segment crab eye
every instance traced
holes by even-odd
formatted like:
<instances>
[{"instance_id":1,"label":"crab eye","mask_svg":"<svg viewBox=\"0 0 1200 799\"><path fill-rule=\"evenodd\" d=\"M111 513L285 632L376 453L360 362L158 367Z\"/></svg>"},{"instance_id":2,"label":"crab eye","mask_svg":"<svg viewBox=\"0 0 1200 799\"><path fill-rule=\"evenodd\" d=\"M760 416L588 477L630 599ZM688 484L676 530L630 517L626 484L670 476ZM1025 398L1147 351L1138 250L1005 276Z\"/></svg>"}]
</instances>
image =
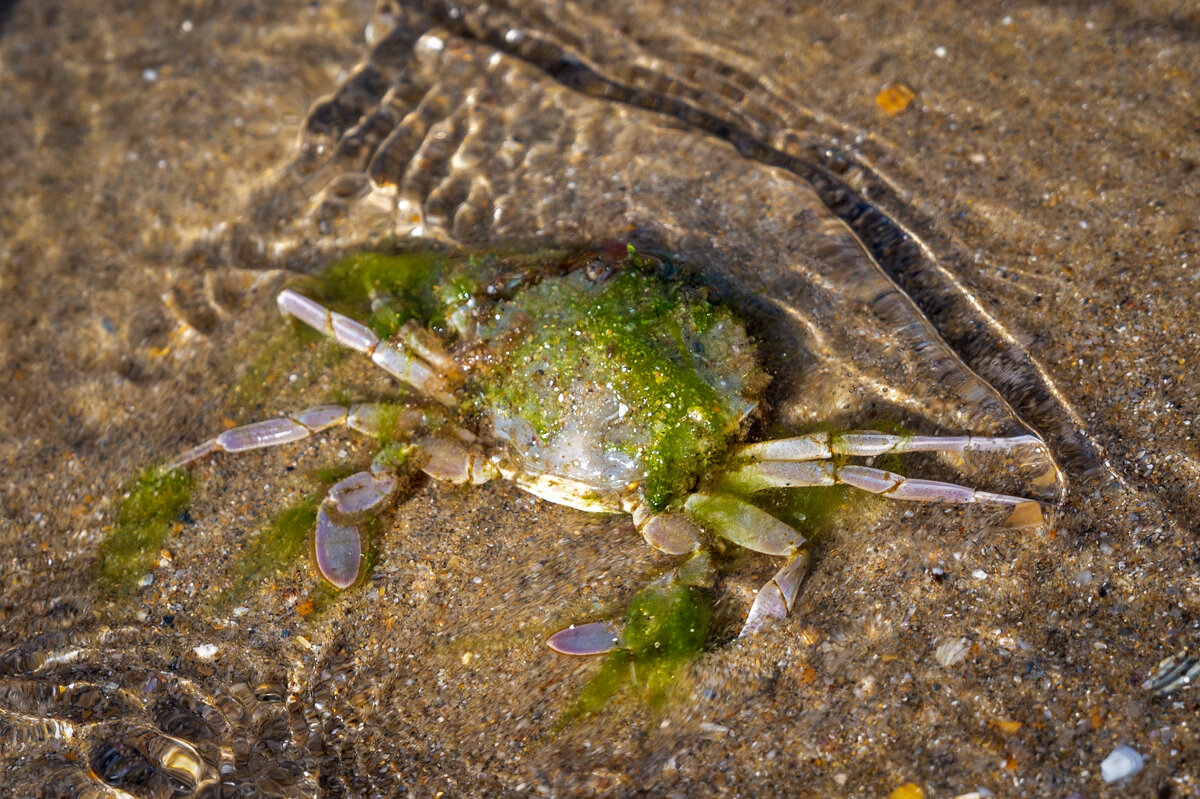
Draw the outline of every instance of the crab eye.
<instances>
[{"instance_id":1,"label":"crab eye","mask_svg":"<svg viewBox=\"0 0 1200 799\"><path fill-rule=\"evenodd\" d=\"M602 282L613 274L614 270L613 265L599 258L594 258L585 266L585 272L588 279L594 282Z\"/></svg>"}]
</instances>

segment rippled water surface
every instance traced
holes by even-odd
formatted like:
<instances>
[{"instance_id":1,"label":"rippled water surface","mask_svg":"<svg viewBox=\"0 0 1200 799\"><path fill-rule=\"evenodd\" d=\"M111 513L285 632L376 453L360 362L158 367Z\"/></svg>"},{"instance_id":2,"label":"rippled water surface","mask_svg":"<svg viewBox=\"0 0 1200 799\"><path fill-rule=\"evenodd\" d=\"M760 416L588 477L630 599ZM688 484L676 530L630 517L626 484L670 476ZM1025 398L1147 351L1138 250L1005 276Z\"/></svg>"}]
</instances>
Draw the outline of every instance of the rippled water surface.
<instances>
[{"instance_id":1,"label":"rippled water surface","mask_svg":"<svg viewBox=\"0 0 1200 799\"><path fill-rule=\"evenodd\" d=\"M935 797L990 790L1000 795L1189 795L1195 791L1194 688L1158 697L1140 687L1156 662L1198 641L1198 348L1194 99L1200 64L1198 20L1186 6L938 8L903 14L887 4L769 10L717 4L618 11L578 4L259 4L247 2L149 10L132 1L98 13L85 3L20 4L0 32L2 372L0 554L0 781L18 796L328 795L590 793L882 795L910 781ZM652 709L630 694L588 719L566 718L599 663L556 656L543 642L566 624L617 612L666 559L643 545L629 523L549 505L498 482L470 491L420 482L381 521L370 585L333 597L301 564L243 590L234 585L242 547L281 508L315 490L310 471L363 457L363 443L341 432L275 450L213 459L196 470L196 493L135 598L113 599L90 569L130 476L225 427L342 396L381 397L392 385L355 361L307 361L274 346L272 296L291 273L315 273L343 251L403 245L458 251L616 239L668 249L732 298L747 318L774 378L763 433L894 423L921 433L1040 434L1049 449L1031 461L912 459L912 473L1043 498L1056 507L1045 526L1010 530L990 511L883 505L820 540L812 573L788 622L745 642L728 640L772 566L766 557L738 560L716 588L718 635L682 676L676 700ZM1106 785L1098 764L1120 743L1145 756L1143 772ZM914 96L906 108L887 107L883 90L903 84Z\"/></svg>"}]
</instances>

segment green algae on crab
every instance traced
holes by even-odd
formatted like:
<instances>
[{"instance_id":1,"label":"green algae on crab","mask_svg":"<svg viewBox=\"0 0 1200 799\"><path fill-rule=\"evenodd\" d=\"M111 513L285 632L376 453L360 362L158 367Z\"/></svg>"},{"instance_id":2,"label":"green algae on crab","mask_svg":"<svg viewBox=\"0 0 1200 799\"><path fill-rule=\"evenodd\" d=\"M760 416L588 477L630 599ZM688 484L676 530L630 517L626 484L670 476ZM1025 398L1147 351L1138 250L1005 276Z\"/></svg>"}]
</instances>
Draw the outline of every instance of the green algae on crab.
<instances>
[{"instance_id":1,"label":"green algae on crab","mask_svg":"<svg viewBox=\"0 0 1200 799\"><path fill-rule=\"evenodd\" d=\"M394 335L407 320L414 319L427 320L433 316L442 303L436 292L445 262L444 257L434 253L394 254L364 252L349 255L336 262L317 278L306 281L315 297L334 309L359 315L363 308L369 309L369 314L363 321L382 338Z\"/></svg>"},{"instance_id":2,"label":"green algae on crab","mask_svg":"<svg viewBox=\"0 0 1200 799\"><path fill-rule=\"evenodd\" d=\"M766 378L758 368L753 345L731 310L677 279L670 263L631 249L617 260L625 262L613 275L594 280L566 251L461 256L360 253L345 257L310 283L313 296L363 322L381 337L394 336L405 322L416 319L445 334L463 334L477 321L476 332L492 351L479 370L461 409L490 419L494 432L520 452L532 468L551 471L572 459L577 463L579 483L595 484L610 506L612 496L641 481L647 505L659 510L670 508L719 459L755 404ZM596 450L582 453L566 444L569 439L593 441Z\"/></svg>"},{"instance_id":3,"label":"green algae on crab","mask_svg":"<svg viewBox=\"0 0 1200 799\"><path fill-rule=\"evenodd\" d=\"M541 443L530 448L535 460L577 461L596 455L573 450L570 440L597 441L609 461L627 461L629 469L595 467L592 472L603 480L621 474L643 474L645 502L658 511L673 506L724 454L730 441L754 406L764 380L745 330L729 309L678 282L668 282L646 269L629 268L604 281L591 280L583 270L535 284L498 307L486 335L497 340L517 332L515 345L504 355L503 364L487 382L480 400L501 437L530 439L530 431ZM555 455L556 444L566 455Z\"/></svg>"}]
</instances>

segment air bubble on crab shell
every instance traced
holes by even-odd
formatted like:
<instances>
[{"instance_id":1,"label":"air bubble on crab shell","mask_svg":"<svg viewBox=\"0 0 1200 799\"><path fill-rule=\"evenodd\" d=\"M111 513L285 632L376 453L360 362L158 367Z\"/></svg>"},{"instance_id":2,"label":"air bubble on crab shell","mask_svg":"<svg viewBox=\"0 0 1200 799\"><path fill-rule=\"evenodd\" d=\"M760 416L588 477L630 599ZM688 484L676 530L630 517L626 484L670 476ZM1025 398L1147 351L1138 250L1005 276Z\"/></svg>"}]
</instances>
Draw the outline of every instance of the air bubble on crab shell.
<instances>
[{"instance_id":1,"label":"air bubble on crab shell","mask_svg":"<svg viewBox=\"0 0 1200 799\"><path fill-rule=\"evenodd\" d=\"M574 626L560 631L547 639L547 646L561 654L577 656L591 656L609 653L618 646L619 634L614 623L605 621Z\"/></svg>"},{"instance_id":2,"label":"air bubble on crab shell","mask_svg":"<svg viewBox=\"0 0 1200 799\"><path fill-rule=\"evenodd\" d=\"M331 584L340 589L345 589L352 585L357 578L362 558L361 542L358 530L354 527L340 524L332 520L328 513L328 503L323 503L318 512L314 541L315 559L321 573Z\"/></svg>"}]
</instances>

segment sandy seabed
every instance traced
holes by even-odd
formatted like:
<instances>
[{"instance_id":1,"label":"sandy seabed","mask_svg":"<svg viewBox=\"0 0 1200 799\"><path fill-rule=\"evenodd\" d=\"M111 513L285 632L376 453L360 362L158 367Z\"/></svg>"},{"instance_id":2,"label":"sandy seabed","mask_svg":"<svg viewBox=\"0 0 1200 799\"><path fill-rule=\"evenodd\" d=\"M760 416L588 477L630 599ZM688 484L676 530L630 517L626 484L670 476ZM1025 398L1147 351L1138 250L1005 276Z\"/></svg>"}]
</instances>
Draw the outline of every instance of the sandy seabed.
<instances>
[{"instance_id":1,"label":"sandy seabed","mask_svg":"<svg viewBox=\"0 0 1200 799\"><path fill-rule=\"evenodd\" d=\"M1200 657L1200 447L1200 285L1197 106L1200 16L1190 3L853 5L774 9L747 3L640 4L636 12L527 2L458 16L372 8L370 3L25 3L0 22L0 650L0 781L14 795L104 795L104 784L155 797L227 780L273 795L805 795L1194 796L1200 791L1195 687L1156 697L1141 686L1160 660L1183 650ZM927 295L916 298L972 370L990 380L1002 402L980 424L1032 423L1064 466L1065 501L1035 530L1004 529L992 513L936 508L887 509L825 541L789 621L750 641L713 644L683 675L679 700L658 711L626 699L584 722L558 724L598 664L555 656L543 641L558 625L623 603L661 561L624 523L545 504L500 483L471 492L422 483L386 519L373 582L311 613L312 576L302 564L231 608L213 603L242 544L273 510L308 491L302 468L360 454L350 435L204 464L192 506L136 599L114 603L93 583L91 565L131 475L230 424L314 403L345 384L370 395L388 385L361 368L295 375L287 362L261 379L275 394L250 401L237 389L285 271L307 271L379 227L357 184L333 187L312 108L346 81L384 26L398 19L429 25L410 45L424 71L383 76L395 103L430 117L418 138L465 137L438 108L508 105L485 162L457 165L489 180L491 199L476 201L479 182L400 181L435 241L594 236L652 213L662 236L685 252L711 257L715 273L741 283L808 256L785 229L824 214L802 180L761 162L730 178L739 153L697 116L689 122L573 91L570 70L542 74L528 32L584 58L596 74L710 111L753 141L834 170L922 241L970 316L1036 377L1042 400L1023 395L988 345L976 350ZM775 397L783 425L802 426L824 411L844 422L871 405L846 368L818 371L833 395ZM920 417L922 373L900 353L891 384L908 387L889 407ZM736 610L771 570L766 560L742 565L720 587ZM1134 776L1105 783L1099 764L1122 744L1145 758ZM501 45L486 34L497 18L526 33ZM934 423L949 427L963 415L940 395ZM533 180L565 164L596 179ZM1091 447L1089 459L1062 450L1067 430ZM817 328L854 327L814 310Z\"/></svg>"}]
</instances>

